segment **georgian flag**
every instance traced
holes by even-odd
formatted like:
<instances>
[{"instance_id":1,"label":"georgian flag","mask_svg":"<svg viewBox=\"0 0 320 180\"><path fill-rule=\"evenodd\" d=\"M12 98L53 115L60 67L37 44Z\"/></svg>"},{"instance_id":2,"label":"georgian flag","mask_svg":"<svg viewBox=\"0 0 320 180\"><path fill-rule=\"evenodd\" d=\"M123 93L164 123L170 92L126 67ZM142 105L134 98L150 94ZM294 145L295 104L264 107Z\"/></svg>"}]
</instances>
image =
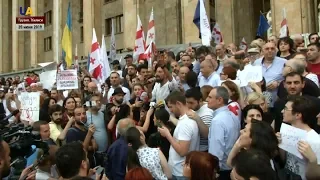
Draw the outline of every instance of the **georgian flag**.
<instances>
[{"instance_id":1,"label":"georgian flag","mask_svg":"<svg viewBox=\"0 0 320 180\"><path fill-rule=\"evenodd\" d=\"M154 45L155 43L155 31L154 16L153 7L150 15L150 17L148 27L148 29L146 43L147 49L148 47L151 43L152 41Z\"/></svg>"},{"instance_id":2,"label":"georgian flag","mask_svg":"<svg viewBox=\"0 0 320 180\"><path fill-rule=\"evenodd\" d=\"M102 64L100 60L100 47L98 42L97 39L96 33L94 27L93 29L92 43L91 50L90 59L89 63L90 63L89 69L89 73L91 74L93 78L97 79L98 81L102 79Z\"/></svg>"},{"instance_id":3,"label":"georgian flag","mask_svg":"<svg viewBox=\"0 0 320 180\"><path fill-rule=\"evenodd\" d=\"M241 50L247 51L248 47L248 46L244 38L245 37L243 37L239 47L240 51Z\"/></svg>"},{"instance_id":4,"label":"georgian flag","mask_svg":"<svg viewBox=\"0 0 320 180\"><path fill-rule=\"evenodd\" d=\"M144 33L141 21L139 15L137 15L138 21L136 35L136 37L134 51L133 56L139 60L139 56L144 54L145 50L145 40Z\"/></svg>"},{"instance_id":5,"label":"georgian flag","mask_svg":"<svg viewBox=\"0 0 320 180\"><path fill-rule=\"evenodd\" d=\"M287 9L283 8L283 19L281 23L280 33L279 38L286 37L290 36L289 35L289 31L287 23L286 14L286 10Z\"/></svg>"},{"instance_id":6,"label":"georgian flag","mask_svg":"<svg viewBox=\"0 0 320 180\"><path fill-rule=\"evenodd\" d=\"M218 23L216 23L212 31L212 37L214 41L215 44L219 44L223 42L223 39L222 34L220 29L220 25L219 27Z\"/></svg>"}]
</instances>

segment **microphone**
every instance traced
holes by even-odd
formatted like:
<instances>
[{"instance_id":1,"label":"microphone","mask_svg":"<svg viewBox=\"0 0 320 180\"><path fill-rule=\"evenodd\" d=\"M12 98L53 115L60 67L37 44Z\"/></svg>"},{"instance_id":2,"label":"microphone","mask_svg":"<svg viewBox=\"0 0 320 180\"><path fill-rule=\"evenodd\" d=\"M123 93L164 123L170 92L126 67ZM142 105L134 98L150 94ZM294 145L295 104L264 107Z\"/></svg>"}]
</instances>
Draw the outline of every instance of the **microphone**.
<instances>
[{"instance_id":1,"label":"microphone","mask_svg":"<svg viewBox=\"0 0 320 180\"><path fill-rule=\"evenodd\" d=\"M1 121L8 121L11 117L16 116L19 112L19 110L17 109L15 110L11 113L11 114L0 120Z\"/></svg>"}]
</instances>

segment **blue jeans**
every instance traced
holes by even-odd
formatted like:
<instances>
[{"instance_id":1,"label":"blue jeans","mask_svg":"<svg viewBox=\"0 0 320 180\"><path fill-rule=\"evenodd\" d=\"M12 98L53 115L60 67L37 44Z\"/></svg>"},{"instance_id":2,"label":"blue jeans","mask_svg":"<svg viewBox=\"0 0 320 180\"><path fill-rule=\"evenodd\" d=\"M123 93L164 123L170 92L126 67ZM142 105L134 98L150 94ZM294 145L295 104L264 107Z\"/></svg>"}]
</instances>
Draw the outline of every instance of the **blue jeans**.
<instances>
[{"instance_id":1,"label":"blue jeans","mask_svg":"<svg viewBox=\"0 0 320 180\"><path fill-rule=\"evenodd\" d=\"M172 175L172 180L188 180L186 177L182 176L176 176Z\"/></svg>"}]
</instances>

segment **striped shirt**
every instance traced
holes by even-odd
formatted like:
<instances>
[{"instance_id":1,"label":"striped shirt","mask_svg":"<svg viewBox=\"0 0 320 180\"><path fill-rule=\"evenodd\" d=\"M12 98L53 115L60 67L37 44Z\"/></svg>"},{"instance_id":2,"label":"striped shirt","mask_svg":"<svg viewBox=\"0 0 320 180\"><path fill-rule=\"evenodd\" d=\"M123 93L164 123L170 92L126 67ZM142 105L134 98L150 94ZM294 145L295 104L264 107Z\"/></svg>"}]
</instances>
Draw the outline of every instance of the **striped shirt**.
<instances>
[{"instance_id":1,"label":"striped shirt","mask_svg":"<svg viewBox=\"0 0 320 180\"><path fill-rule=\"evenodd\" d=\"M196 111L196 112L200 118L204 123L206 125L209 127L210 127L211 122L213 118L213 110L212 110L209 108L208 108L207 104L204 104L200 109ZM203 137L200 134L200 146L199 150L202 151L208 151L208 139Z\"/></svg>"}]
</instances>

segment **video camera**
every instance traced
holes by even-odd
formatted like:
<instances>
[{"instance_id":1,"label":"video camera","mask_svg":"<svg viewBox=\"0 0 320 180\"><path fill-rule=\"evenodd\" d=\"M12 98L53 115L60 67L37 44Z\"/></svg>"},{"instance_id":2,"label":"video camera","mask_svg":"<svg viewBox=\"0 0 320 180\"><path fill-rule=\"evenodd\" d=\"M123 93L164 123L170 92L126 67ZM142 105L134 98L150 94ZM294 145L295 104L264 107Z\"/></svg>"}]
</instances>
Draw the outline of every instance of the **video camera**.
<instances>
[{"instance_id":1,"label":"video camera","mask_svg":"<svg viewBox=\"0 0 320 180\"><path fill-rule=\"evenodd\" d=\"M10 154L12 161L11 165L10 166L14 168L14 172L12 177L10 178L14 179L17 177L19 177L22 171L26 166L27 162L27 158L31 156L36 150L32 148L33 145L40 149L42 149L44 153L43 154L38 161L42 161L43 160L45 156L49 155L49 147L47 143L41 140L40 134L37 134L32 131L33 128L30 126L24 127L24 124L18 124L13 126L4 128L0 130L0 135L4 141L8 143L10 148ZM33 166L36 167L38 162Z\"/></svg>"}]
</instances>

